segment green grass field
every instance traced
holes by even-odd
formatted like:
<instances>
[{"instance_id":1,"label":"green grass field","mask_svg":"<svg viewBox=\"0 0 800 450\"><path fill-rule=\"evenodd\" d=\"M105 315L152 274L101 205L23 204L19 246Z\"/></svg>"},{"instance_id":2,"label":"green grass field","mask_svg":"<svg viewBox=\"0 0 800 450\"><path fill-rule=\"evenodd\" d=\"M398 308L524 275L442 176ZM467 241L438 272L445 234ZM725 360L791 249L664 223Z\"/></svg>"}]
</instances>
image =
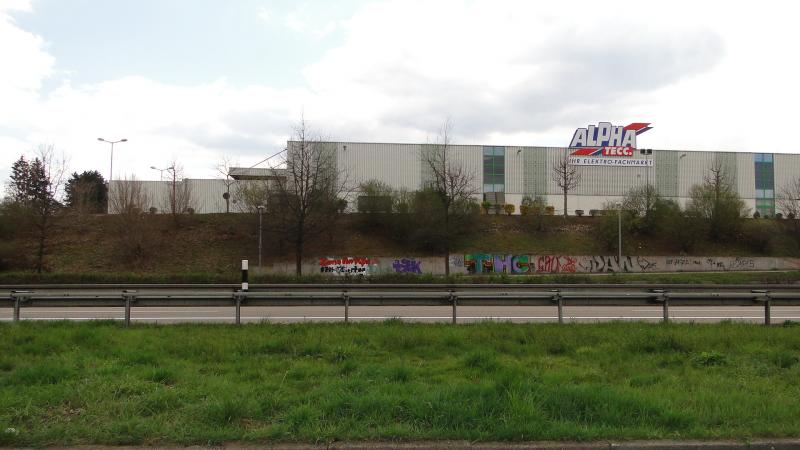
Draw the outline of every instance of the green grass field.
<instances>
[{"instance_id":1,"label":"green grass field","mask_svg":"<svg viewBox=\"0 0 800 450\"><path fill-rule=\"evenodd\" d=\"M136 325L128 330L113 322L0 323L0 445L215 443L230 441L293 441L455 439L482 440L517 440L788 437L800 435L800 329L790 323L780 327L727 323L711 325L620 323L581 325L530 325L487 323L455 326L393 322L341 324L176 325L164 326Z\"/></svg>"}]
</instances>

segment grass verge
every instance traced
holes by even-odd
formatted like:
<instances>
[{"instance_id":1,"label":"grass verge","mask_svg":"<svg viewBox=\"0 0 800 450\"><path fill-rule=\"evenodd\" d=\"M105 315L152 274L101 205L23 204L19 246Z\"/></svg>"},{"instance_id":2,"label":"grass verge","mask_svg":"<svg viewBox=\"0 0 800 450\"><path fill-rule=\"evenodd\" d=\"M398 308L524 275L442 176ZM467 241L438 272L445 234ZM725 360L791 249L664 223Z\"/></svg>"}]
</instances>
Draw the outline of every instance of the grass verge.
<instances>
[{"instance_id":1,"label":"grass verge","mask_svg":"<svg viewBox=\"0 0 800 450\"><path fill-rule=\"evenodd\" d=\"M171 325L137 325L127 330L112 322L0 323L0 339L5 344L0 360L0 445L22 445L213 443L229 441L295 441L451 439L486 440L537 440L652 439L780 437L800 435L800 335L796 326L772 327L730 323L709 325L622 323L579 325L530 325L487 323L454 326L392 322L345 324Z\"/></svg>"},{"instance_id":2,"label":"grass verge","mask_svg":"<svg viewBox=\"0 0 800 450\"><path fill-rule=\"evenodd\" d=\"M521 283L540 284L574 283L583 284L603 283L702 284L781 284L800 283L800 271L774 271L770 272L683 273L643 274L561 274L525 276L521 275L465 275L448 277L433 275L388 274L365 277L334 277L318 275L250 275L250 283L410 283L460 283L475 284L494 283L517 284ZM69 272L47 272L39 274L26 271L0 272L0 284L40 284L105 283L134 284L140 283L238 283L240 279L240 272L220 273L178 273L168 274L125 272L110 273L98 272L75 273Z\"/></svg>"}]
</instances>

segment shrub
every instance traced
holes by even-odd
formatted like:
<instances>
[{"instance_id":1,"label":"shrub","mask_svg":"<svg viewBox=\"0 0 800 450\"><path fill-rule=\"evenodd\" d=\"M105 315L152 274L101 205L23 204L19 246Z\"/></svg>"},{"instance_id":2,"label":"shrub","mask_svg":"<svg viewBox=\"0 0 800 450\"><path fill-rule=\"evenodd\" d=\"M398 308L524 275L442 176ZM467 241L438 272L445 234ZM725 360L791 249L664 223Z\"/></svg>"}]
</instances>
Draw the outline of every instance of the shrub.
<instances>
[{"instance_id":1,"label":"shrub","mask_svg":"<svg viewBox=\"0 0 800 450\"><path fill-rule=\"evenodd\" d=\"M665 241L672 245L678 246L681 251L687 252L691 251L707 232L707 222L693 210L682 211L677 203L673 201L663 201L657 210L658 220L658 230Z\"/></svg>"},{"instance_id":2,"label":"shrub","mask_svg":"<svg viewBox=\"0 0 800 450\"><path fill-rule=\"evenodd\" d=\"M483 210L484 214L488 214L492 206L492 203L488 201L482 201L480 204L481 209Z\"/></svg>"},{"instance_id":3,"label":"shrub","mask_svg":"<svg viewBox=\"0 0 800 450\"><path fill-rule=\"evenodd\" d=\"M544 210L545 210L546 215L553 216L555 212L555 210L554 206L546 206Z\"/></svg>"},{"instance_id":4,"label":"shrub","mask_svg":"<svg viewBox=\"0 0 800 450\"><path fill-rule=\"evenodd\" d=\"M776 223L772 221L748 220L743 224L740 239L743 243L756 252L764 253L768 253L775 247L776 239L781 233L781 227Z\"/></svg>"},{"instance_id":5,"label":"shrub","mask_svg":"<svg viewBox=\"0 0 800 450\"><path fill-rule=\"evenodd\" d=\"M584 214L584 210L580 209L576 209L578 210L575 210L575 214L579 217L582 217Z\"/></svg>"},{"instance_id":6,"label":"shrub","mask_svg":"<svg viewBox=\"0 0 800 450\"><path fill-rule=\"evenodd\" d=\"M520 214L523 215L529 215L531 212L531 207L526 205L521 205L520 208Z\"/></svg>"},{"instance_id":7,"label":"shrub","mask_svg":"<svg viewBox=\"0 0 800 450\"><path fill-rule=\"evenodd\" d=\"M757 219L761 217L761 215L759 211L755 211L753 214L753 218Z\"/></svg>"},{"instance_id":8,"label":"shrub","mask_svg":"<svg viewBox=\"0 0 800 450\"><path fill-rule=\"evenodd\" d=\"M503 204L503 209L506 214L510 216L511 215L515 212L515 205L511 204L505 204L504 206Z\"/></svg>"}]
</instances>

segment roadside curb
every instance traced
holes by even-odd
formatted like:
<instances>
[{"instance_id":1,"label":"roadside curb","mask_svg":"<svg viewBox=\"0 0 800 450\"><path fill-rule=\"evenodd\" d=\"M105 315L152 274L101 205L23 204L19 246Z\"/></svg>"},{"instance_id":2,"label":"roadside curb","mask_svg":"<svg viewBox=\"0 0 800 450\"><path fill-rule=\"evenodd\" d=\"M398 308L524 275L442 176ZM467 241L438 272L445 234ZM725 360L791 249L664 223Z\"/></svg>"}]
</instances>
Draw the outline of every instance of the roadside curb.
<instances>
[{"instance_id":1,"label":"roadside curb","mask_svg":"<svg viewBox=\"0 0 800 450\"><path fill-rule=\"evenodd\" d=\"M681 441L673 440L569 442L547 441L511 443L489 442L485 443L462 441L389 442L336 442L324 444L250 444L236 443L207 446L166 446L155 444L151 446L100 446L96 445L45 447L43 449L114 450L151 450L155 448L171 450L198 450L205 449L238 450L272 449L279 450L323 449L330 450L448 450L459 449L482 450L594 450L617 449L680 450L726 450L743 449L766 450L800 450L800 438L793 439L756 439L747 441L725 440L704 441L700 440ZM11 449L23 449L23 447L15 447Z\"/></svg>"}]
</instances>

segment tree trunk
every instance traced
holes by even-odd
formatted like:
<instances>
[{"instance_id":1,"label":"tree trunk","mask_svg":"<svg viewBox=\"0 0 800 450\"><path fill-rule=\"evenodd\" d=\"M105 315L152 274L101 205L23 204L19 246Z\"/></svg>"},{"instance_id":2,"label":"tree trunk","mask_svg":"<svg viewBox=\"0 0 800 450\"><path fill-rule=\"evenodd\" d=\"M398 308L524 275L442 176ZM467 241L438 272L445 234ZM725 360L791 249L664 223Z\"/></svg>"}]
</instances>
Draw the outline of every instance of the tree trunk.
<instances>
[{"instance_id":1,"label":"tree trunk","mask_svg":"<svg viewBox=\"0 0 800 450\"><path fill-rule=\"evenodd\" d=\"M47 220L46 216L42 217L42 221L41 225L39 229L39 240L37 252L37 256L36 269L37 273L42 273L43 269L43 260L44 252L46 237L46 232Z\"/></svg>"},{"instance_id":2,"label":"tree trunk","mask_svg":"<svg viewBox=\"0 0 800 450\"><path fill-rule=\"evenodd\" d=\"M450 275L449 261L450 251L450 245L449 222L449 205L447 205L445 213L445 271L445 275L448 276Z\"/></svg>"},{"instance_id":3,"label":"tree trunk","mask_svg":"<svg viewBox=\"0 0 800 450\"><path fill-rule=\"evenodd\" d=\"M563 191L563 212L564 218L567 218L567 204L568 190L565 188Z\"/></svg>"},{"instance_id":4,"label":"tree trunk","mask_svg":"<svg viewBox=\"0 0 800 450\"><path fill-rule=\"evenodd\" d=\"M296 261L296 275L301 277L302 273L302 268L303 246L303 242L302 237L298 239L297 238L295 251Z\"/></svg>"}]
</instances>

